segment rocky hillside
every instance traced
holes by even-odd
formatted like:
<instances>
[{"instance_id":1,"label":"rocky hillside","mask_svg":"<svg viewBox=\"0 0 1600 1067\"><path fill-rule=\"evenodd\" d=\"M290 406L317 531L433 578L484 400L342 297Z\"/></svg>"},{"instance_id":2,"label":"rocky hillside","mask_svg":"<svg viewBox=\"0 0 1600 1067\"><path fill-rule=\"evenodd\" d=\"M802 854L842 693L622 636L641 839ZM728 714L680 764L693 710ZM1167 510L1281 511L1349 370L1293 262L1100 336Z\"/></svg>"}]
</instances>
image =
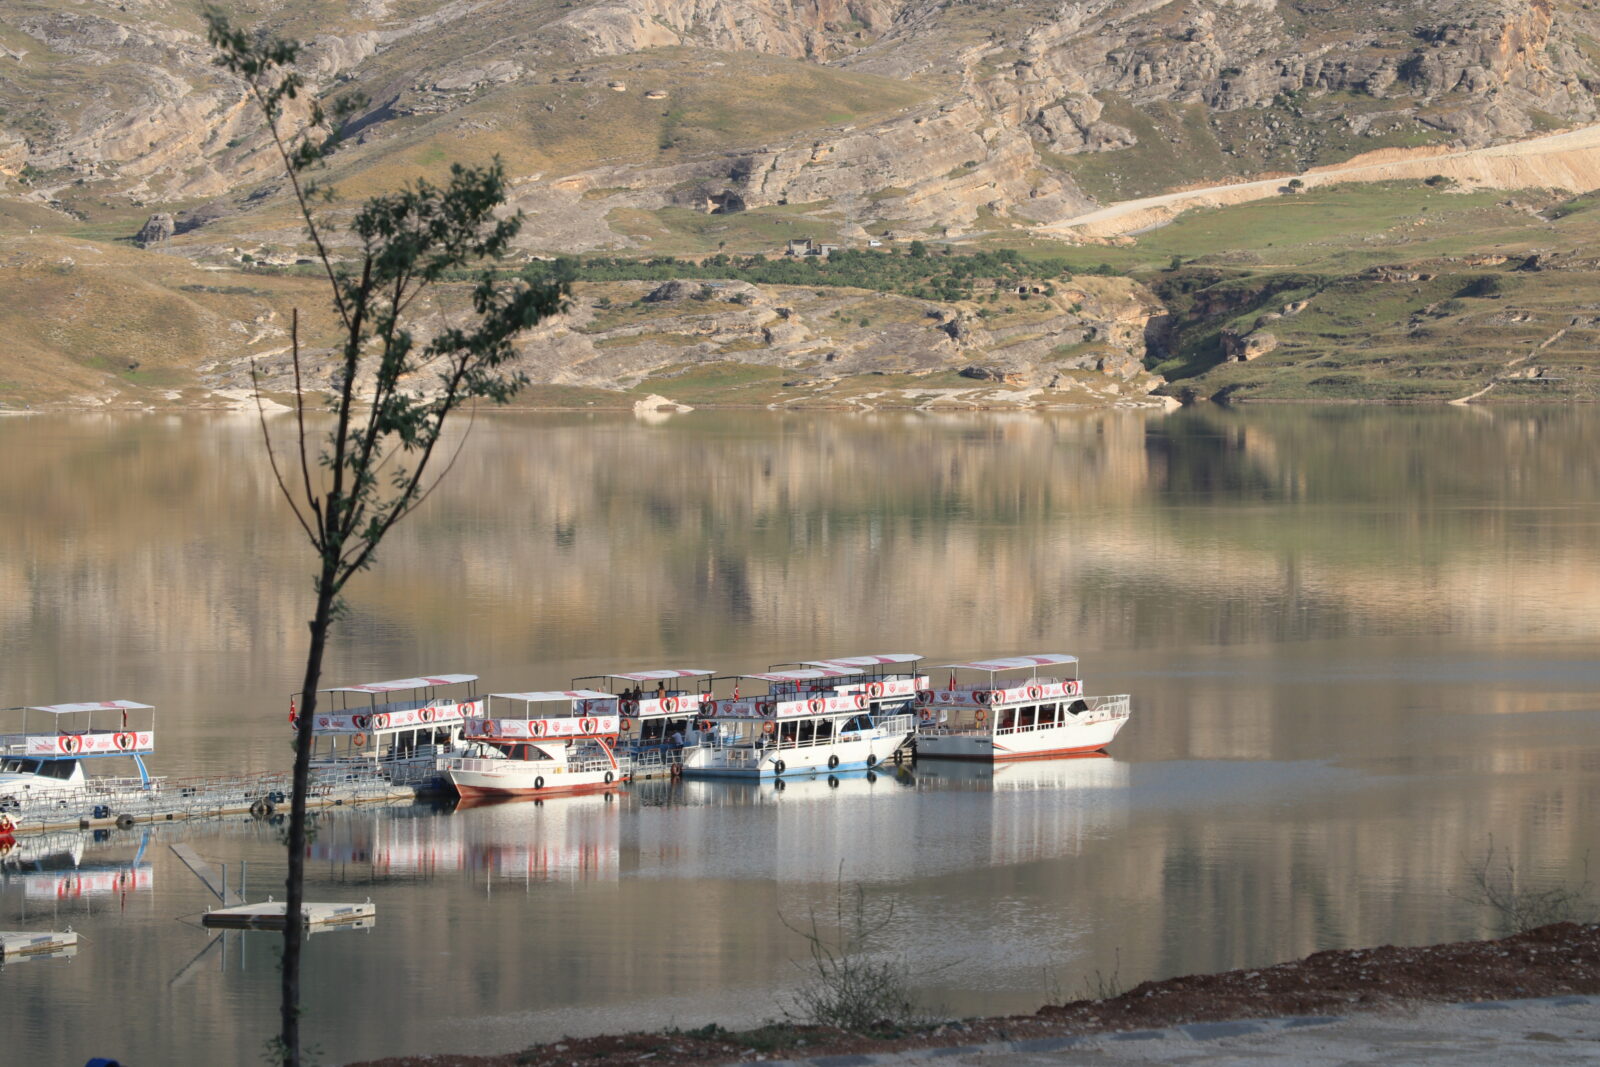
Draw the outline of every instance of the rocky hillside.
<instances>
[{"instance_id":1,"label":"rocky hillside","mask_svg":"<svg viewBox=\"0 0 1600 1067\"><path fill-rule=\"evenodd\" d=\"M1484 146L1597 120L1593 91L1600 86L1600 10L1570 0L1082 0L348 0L235 0L221 5L234 19L308 41L302 68L320 96L359 93L366 101L328 175L347 200L497 153L514 176L514 203L530 216L518 255L780 253L791 238L894 250L916 239L990 247L1034 236L1116 248L1133 239L1049 227L1110 203L1186 187L1301 172L1378 150ZM0 238L45 237L101 247L102 263L140 264L151 254L213 272L293 263L304 253L266 144L239 90L212 65L195 5L161 0L12 0L0 8ZM986 373L1031 384L1055 374L1052 352L1122 375L1128 360L1158 359L1123 310L1090 324L1058 298L1054 320L1007 333L960 301L909 301L893 314L850 314L859 337L817 333L817 310L797 293L760 293L766 317L726 341L625 343L622 335L585 339L606 315L563 324L550 354L535 359L543 382L628 389L683 356L840 372ZM592 294L637 307L637 336L714 337L635 292ZM185 343L190 377L243 356L199 328ZM245 315L186 282L197 315L250 327L271 301ZM1166 314L1141 282L1125 279L1121 297L1148 319ZM12 243L13 262L85 260L85 255ZM147 288L181 268L174 264L117 284ZM74 351L77 366L126 359Z\"/></svg>"}]
</instances>

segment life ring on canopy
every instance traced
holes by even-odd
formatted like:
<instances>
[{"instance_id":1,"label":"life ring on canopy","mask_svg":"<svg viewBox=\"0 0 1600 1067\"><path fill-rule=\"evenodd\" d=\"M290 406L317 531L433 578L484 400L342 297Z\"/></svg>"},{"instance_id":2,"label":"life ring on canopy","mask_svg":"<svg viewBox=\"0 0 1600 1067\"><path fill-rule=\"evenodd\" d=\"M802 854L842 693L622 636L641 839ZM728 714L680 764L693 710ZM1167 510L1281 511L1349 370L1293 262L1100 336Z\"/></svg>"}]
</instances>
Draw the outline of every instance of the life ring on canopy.
<instances>
[{"instance_id":1,"label":"life ring on canopy","mask_svg":"<svg viewBox=\"0 0 1600 1067\"><path fill-rule=\"evenodd\" d=\"M378 713L372 717L372 725L375 730L381 730L389 727L389 717L388 713Z\"/></svg>"},{"instance_id":2,"label":"life ring on canopy","mask_svg":"<svg viewBox=\"0 0 1600 1067\"><path fill-rule=\"evenodd\" d=\"M819 714L823 712L825 706L823 700L819 698L812 698L807 703L808 711L813 714Z\"/></svg>"},{"instance_id":3,"label":"life ring on canopy","mask_svg":"<svg viewBox=\"0 0 1600 1067\"><path fill-rule=\"evenodd\" d=\"M114 739L116 747L122 751L130 751L136 746L136 738L134 734L129 732L121 732L116 734Z\"/></svg>"},{"instance_id":4,"label":"life ring on canopy","mask_svg":"<svg viewBox=\"0 0 1600 1067\"><path fill-rule=\"evenodd\" d=\"M487 736L492 737L497 735L499 728L496 720L492 719L486 719L482 725L482 733Z\"/></svg>"},{"instance_id":5,"label":"life ring on canopy","mask_svg":"<svg viewBox=\"0 0 1600 1067\"><path fill-rule=\"evenodd\" d=\"M768 721L763 724L763 732L768 735L774 734L777 725L772 721Z\"/></svg>"},{"instance_id":6,"label":"life ring on canopy","mask_svg":"<svg viewBox=\"0 0 1600 1067\"><path fill-rule=\"evenodd\" d=\"M974 714L975 722L981 726L986 721L987 717L986 711L980 708Z\"/></svg>"},{"instance_id":7,"label":"life ring on canopy","mask_svg":"<svg viewBox=\"0 0 1600 1067\"><path fill-rule=\"evenodd\" d=\"M934 716L932 710L927 708L923 708L920 713L921 721L926 722L931 722Z\"/></svg>"},{"instance_id":8,"label":"life ring on canopy","mask_svg":"<svg viewBox=\"0 0 1600 1067\"><path fill-rule=\"evenodd\" d=\"M632 721L625 717L620 720L620 727L623 732L631 731L632 727Z\"/></svg>"},{"instance_id":9,"label":"life ring on canopy","mask_svg":"<svg viewBox=\"0 0 1600 1067\"><path fill-rule=\"evenodd\" d=\"M356 733L352 738L353 747L360 748L365 746L367 739L365 733Z\"/></svg>"},{"instance_id":10,"label":"life ring on canopy","mask_svg":"<svg viewBox=\"0 0 1600 1067\"><path fill-rule=\"evenodd\" d=\"M882 697L884 692L884 688L882 682L873 682L869 684L868 691L872 699L878 699Z\"/></svg>"}]
</instances>

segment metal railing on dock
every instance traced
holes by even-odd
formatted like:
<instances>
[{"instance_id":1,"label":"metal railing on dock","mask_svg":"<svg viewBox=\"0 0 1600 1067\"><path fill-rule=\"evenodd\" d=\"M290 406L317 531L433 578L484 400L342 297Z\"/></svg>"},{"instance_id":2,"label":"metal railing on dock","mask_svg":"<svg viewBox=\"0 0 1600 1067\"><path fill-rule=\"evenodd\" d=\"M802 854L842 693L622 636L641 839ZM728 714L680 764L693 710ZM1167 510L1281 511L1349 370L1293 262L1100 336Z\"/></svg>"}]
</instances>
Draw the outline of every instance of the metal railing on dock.
<instances>
[{"instance_id":1,"label":"metal railing on dock","mask_svg":"<svg viewBox=\"0 0 1600 1067\"><path fill-rule=\"evenodd\" d=\"M147 786L138 779L93 779L82 788L68 791L31 791L5 798L7 811L22 832L208 818L250 813L265 814L287 806L293 778L287 771L202 777L153 779ZM409 785L397 785L381 769L372 766L331 768L313 772L307 794L308 807L317 807L413 799L416 790Z\"/></svg>"}]
</instances>

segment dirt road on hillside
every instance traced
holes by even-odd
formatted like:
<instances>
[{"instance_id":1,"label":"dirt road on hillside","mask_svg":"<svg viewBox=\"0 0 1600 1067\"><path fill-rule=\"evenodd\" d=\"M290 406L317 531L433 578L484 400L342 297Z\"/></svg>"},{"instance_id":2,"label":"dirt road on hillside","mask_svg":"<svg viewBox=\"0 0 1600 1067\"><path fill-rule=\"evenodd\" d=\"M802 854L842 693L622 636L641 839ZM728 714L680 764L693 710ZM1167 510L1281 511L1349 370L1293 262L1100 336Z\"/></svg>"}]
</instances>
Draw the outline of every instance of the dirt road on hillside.
<instances>
[{"instance_id":1,"label":"dirt road on hillside","mask_svg":"<svg viewBox=\"0 0 1600 1067\"><path fill-rule=\"evenodd\" d=\"M1307 189L1342 183L1424 179L1441 174L1468 188L1557 188L1579 194L1600 187L1600 124L1519 142L1478 149L1386 149L1360 155L1345 162L1311 169L1297 176ZM1163 224L1189 209L1225 206L1279 195L1288 178L1274 178L1193 189L1122 202L1041 226L1040 231L1048 235L1108 237L1131 233Z\"/></svg>"}]
</instances>

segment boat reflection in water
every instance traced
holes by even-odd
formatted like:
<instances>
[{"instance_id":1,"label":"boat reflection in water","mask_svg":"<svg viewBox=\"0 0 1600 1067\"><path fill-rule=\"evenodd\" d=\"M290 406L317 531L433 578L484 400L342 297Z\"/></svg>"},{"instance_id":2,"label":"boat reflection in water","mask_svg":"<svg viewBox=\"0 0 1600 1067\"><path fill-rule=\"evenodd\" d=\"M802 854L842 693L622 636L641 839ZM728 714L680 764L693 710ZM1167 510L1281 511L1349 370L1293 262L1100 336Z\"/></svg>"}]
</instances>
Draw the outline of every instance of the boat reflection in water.
<instances>
[{"instance_id":1,"label":"boat reflection in water","mask_svg":"<svg viewBox=\"0 0 1600 1067\"><path fill-rule=\"evenodd\" d=\"M150 835L148 830L142 835L135 857L125 862L85 862L86 849L91 842L90 834L74 831L25 836L0 849L0 885L21 887L27 900L69 901L89 897L124 895L130 892L151 890L155 885L152 866L143 859Z\"/></svg>"},{"instance_id":2,"label":"boat reflection in water","mask_svg":"<svg viewBox=\"0 0 1600 1067\"><path fill-rule=\"evenodd\" d=\"M341 866L365 866L373 878L426 879L441 873L483 871L494 877L543 880L615 879L619 866L619 806L610 793L564 796L557 802L509 798L459 801L444 818L425 808L404 814L389 812L347 822L326 824L309 851L310 858Z\"/></svg>"}]
</instances>

